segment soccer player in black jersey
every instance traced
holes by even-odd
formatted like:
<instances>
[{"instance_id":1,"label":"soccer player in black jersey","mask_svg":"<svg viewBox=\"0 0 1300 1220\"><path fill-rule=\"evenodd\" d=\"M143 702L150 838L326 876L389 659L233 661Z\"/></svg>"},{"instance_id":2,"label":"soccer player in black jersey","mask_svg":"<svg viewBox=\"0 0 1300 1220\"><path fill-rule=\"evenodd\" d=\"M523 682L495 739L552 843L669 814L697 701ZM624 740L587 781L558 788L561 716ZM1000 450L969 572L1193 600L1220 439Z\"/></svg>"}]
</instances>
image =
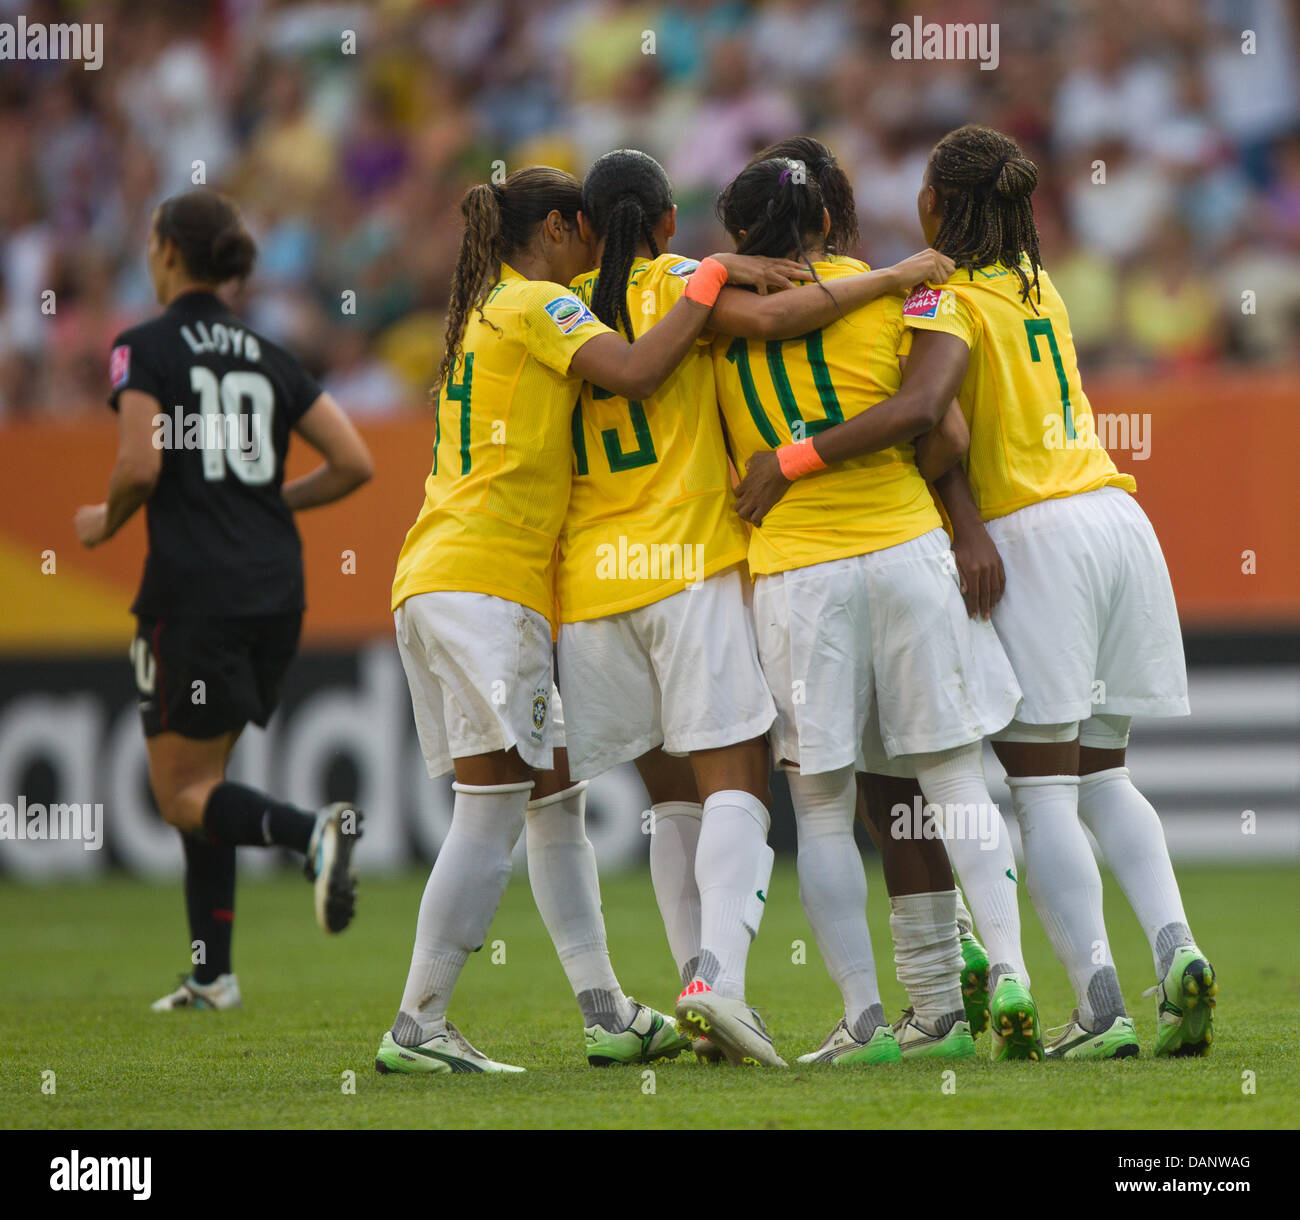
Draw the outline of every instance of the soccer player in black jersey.
<instances>
[{"instance_id":1,"label":"soccer player in black jersey","mask_svg":"<svg viewBox=\"0 0 1300 1220\"><path fill-rule=\"evenodd\" d=\"M326 932L340 932L351 921L355 897L351 861L362 815L346 803L310 813L225 779L227 760L245 724L267 725L297 645L305 598L301 548L292 513L342 498L371 477L371 455L349 419L288 352L250 330L217 296L218 286L249 274L257 251L231 202L203 188L167 199L155 213L148 246L150 272L163 314L118 336L111 355L109 402L119 414L119 447L105 502L79 508L74 521L80 542L91 548L110 538L142 504L147 508L148 553L134 610L139 624L131 649L147 746L151 786L164 820L180 830L185 853L185 891L192 941L203 948L178 989L155 1003L153 1009L237 1007L241 998L231 964L236 845L289 847L304 854L318 921ZM284 485L284 462L293 430L323 456L323 465Z\"/></svg>"}]
</instances>

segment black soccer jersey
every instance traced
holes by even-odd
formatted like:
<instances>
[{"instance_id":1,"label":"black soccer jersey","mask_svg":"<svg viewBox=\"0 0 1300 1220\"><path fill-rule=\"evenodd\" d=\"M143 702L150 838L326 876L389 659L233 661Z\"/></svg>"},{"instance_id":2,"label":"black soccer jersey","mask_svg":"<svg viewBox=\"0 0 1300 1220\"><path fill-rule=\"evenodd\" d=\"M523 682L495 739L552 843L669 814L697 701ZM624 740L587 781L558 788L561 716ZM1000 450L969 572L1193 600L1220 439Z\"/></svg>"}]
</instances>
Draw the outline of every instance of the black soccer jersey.
<instances>
[{"instance_id":1,"label":"black soccer jersey","mask_svg":"<svg viewBox=\"0 0 1300 1220\"><path fill-rule=\"evenodd\" d=\"M111 355L109 403L116 409L123 389L151 394L161 407L154 421L154 442L163 453L161 475L147 503L148 553L133 612L151 616L245 616L277 614L305 609L301 546L292 513L280 494L292 427L322 391L291 354L251 331L213 292L193 291L179 297L158 317L118 336Z\"/></svg>"}]
</instances>

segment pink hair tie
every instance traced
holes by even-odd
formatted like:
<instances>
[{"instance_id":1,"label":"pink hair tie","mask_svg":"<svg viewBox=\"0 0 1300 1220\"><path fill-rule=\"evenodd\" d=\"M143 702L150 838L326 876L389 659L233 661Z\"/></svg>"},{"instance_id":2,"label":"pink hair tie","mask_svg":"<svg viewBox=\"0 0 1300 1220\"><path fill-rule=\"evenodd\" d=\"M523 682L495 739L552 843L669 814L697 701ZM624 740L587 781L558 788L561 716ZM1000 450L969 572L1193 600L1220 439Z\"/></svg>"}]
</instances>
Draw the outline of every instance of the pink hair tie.
<instances>
[{"instance_id":1,"label":"pink hair tie","mask_svg":"<svg viewBox=\"0 0 1300 1220\"><path fill-rule=\"evenodd\" d=\"M783 475L788 481L793 482L803 476L816 471L826 469L826 464L816 451L811 437L804 440L783 446L776 450L777 459Z\"/></svg>"}]
</instances>

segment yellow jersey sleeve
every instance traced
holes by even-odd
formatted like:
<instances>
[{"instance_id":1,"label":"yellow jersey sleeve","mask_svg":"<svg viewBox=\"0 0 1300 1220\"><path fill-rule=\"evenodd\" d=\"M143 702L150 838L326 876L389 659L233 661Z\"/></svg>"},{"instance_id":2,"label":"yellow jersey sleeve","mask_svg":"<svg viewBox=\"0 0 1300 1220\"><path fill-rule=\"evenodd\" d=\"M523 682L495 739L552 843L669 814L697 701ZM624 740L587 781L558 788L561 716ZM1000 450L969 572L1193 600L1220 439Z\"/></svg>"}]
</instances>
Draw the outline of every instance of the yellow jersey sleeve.
<instances>
[{"instance_id":1,"label":"yellow jersey sleeve","mask_svg":"<svg viewBox=\"0 0 1300 1220\"><path fill-rule=\"evenodd\" d=\"M957 336L970 348L974 347L979 335L979 322L970 308L951 288L938 288L922 285L913 290L904 303L903 310L904 323L909 328L939 331Z\"/></svg>"},{"instance_id":2,"label":"yellow jersey sleeve","mask_svg":"<svg viewBox=\"0 0 1300 1220\"><path fill-rule=\"evenodd\" d=\"M821 330L790 340L769 342L719 338L713 349L718 395L736 468L743 471L753 453L807 438L867 410L896 392L902 380L897 355L903 335L900 300L883 296ZM929 491L916 466L911 442L843 462L798 480L751 534L748 558L752 574L772 573L880 550L906 542L941 525ZM865 269L855 260L838 258L813 264L820 278L829 280Z\"/></svg>"},{"instance_id":3,"label":"yellow jersey sleeve","mask_svg":"<svg viewBox=\"0 0 1300 1220\"><path fill-rule=\"evenodd\" d=\"M743 560L747 544L744 527L736 515L719 415L710 349L697 343L655 394L643 401L628 400L586 383L572 415L572 487L560 540L557 594L561 621L571 622L609 616L656 602ZM697 262L666 253L655 259L637 258L628 277L627 302L636 335L644 335L676 305ZM599 274L591 272L574 282L574 291L587 303L593 299Z\"/></svg>"},{"instance_id":4,"label":"yellow jersey sleeve","mask_svg":"<svg viewBox=\"0 0 1300 1220\"><path fill-rule=\"evenodd\" d=\"M585 302L561 285L543 281L532 282L522 309L522 334L528 353L535 359L562 376L567 376L574 355L585 343L598 334L611 333L611 329L597 319Z\"/></svg>"},{"instance_id":5,"label":"yellow jersey sleeve","mask_svg":"<svg viewBox=\"0 0 1300 1220\"><path fill-rule=\"evenodd\" d=\"M1003 516L1029 504L1114 485L1132 493L1137 487L1132 476L1119 472L1097 437L1095 418L1082 386L1066 308L1045 270L1039 270L1039 286L1026 301L1016 269L999 264L970 271L962 269L942 287L920 286L903 305L903 322L907 327L956 334L970 349L969 366L957 397L972 436L965 464L977 505L986 520ZM1021 269L1033 275L1026 260Z\"/></svg>"}]
</instances>

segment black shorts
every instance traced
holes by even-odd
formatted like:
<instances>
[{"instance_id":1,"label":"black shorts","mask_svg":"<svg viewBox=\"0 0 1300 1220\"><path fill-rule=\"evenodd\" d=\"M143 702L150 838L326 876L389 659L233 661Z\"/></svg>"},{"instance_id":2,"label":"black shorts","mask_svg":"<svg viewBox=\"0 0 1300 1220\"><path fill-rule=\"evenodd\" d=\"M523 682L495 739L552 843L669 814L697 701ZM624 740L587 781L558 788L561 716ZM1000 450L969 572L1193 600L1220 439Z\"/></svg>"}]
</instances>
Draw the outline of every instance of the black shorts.
<instances>
[{"instance_id":1,"label":"black shorts","mask_svg":"<svg viewBox=\"0 0 1300 1220\"><path fill-rule=\"evenodd\" d=\"M302 617L300 612L257 617L189 618L155 618L141 615L131 652L145 737L171 731L192 739L207 739L242 729L249 721L264 727L277 706L284 677L297 649Z\"/></svg>"}]
</instances>

